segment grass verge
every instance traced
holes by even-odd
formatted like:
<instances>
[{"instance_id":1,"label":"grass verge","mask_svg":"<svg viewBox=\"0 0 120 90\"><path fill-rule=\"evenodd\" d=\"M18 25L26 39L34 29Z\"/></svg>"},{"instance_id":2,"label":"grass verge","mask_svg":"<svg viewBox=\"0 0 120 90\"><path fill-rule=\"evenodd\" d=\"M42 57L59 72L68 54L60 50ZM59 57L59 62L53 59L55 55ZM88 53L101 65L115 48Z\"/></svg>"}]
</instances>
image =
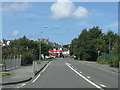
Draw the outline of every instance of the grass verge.
<instances>
[{"instance_id":1,"label":"grass verge","mask_svg":"<svg viewBox=\"0 0 120 90\"><path fill-rule=\"evenodd\" d=\"M0 73L0 77L2 77L10 75L9 73Z\"/></svg>"}]
</instances>

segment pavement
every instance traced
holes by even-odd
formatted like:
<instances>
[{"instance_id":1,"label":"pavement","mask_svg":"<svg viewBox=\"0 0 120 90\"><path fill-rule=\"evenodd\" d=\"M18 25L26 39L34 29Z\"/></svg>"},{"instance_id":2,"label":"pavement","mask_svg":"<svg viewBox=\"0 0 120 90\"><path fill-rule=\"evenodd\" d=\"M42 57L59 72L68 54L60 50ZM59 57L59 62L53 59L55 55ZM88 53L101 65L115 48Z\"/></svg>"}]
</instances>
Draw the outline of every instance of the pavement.
<instances>
[{"instance_id":1,"label":"pavement","mask_svg":"<svg viewBox=\"0 0 120 90\"><path fill-rule=\"evenodd\" d=\"M13 84L18 82L22 82L30 80L34 75L33 70L33 66L22 66L20 67L6 72L10 74L10 75L3 77L2 78L2 84L6 85L9 84ZM36 70L36 72L40 70L48 61L44 61L39 64L36 64L35 68Z\"/></svg>"}]
</instances>

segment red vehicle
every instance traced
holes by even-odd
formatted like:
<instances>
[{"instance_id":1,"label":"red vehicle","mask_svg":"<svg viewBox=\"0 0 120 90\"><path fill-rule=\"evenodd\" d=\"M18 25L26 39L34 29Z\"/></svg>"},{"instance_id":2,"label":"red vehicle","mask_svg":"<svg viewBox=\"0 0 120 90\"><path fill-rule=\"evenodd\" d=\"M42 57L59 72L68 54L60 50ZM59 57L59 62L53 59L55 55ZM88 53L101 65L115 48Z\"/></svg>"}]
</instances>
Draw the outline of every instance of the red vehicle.
<instances>
[{"instance_id":1,"label":"red vehicle","mask_svg":"<svg viewBox=\"0 0 120 90\"><path fill-rule=\"evenodd\" d=\"M74 55L71 55L73 56L69 56L72 58L74 58Z\"/></svg>"}]
</instances>

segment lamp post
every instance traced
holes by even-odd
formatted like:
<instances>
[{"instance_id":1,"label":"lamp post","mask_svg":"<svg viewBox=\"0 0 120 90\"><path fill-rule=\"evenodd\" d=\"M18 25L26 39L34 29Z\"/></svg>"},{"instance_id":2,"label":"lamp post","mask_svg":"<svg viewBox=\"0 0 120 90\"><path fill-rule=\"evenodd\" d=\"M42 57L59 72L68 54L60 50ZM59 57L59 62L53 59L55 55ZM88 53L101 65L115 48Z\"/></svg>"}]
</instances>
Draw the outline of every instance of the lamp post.
<instances>
[{"instance_id":1,"label":"lamp post","mask_svg":"<svg viewBox=\"0 0 120 90\"><path fill-rule=\"evenodd\" d=\"M109 55L111 52L111 40L112 34L110 34L109 39Z\"/></svg>"},{"instance_id":2,"label":"lamp post","mask_svg":"<svg viewBox=\"0 0 120 90\"><path fill-rule=\"evenodd\" d=\"M110 55L111 45L111 41L109 37L109 53Z\"/></svg>"},{"instance_id":3,"label":"lamp post","mask_svg":"<svg viewBox=\"0 0 120 90\"><path fill-rule=\"evenodd\" d=\"M41 60L41 44L42 40L40 40L39 47L39 60ZM48 28L48 26L44 26L43 28ZM40 32L41 35L43 32Z\"/></svg>"},{"instance_id":4,"label":"lamp post","mask_svg":"<svg viewBox=\"0 0 120 90\"><path fill-rule=\"evenodd\" d=\"M41 41L40 39L39 48L39 60L41 60ZM43 32L40 32L41 35Z\"/></svg>"}]
</instances>

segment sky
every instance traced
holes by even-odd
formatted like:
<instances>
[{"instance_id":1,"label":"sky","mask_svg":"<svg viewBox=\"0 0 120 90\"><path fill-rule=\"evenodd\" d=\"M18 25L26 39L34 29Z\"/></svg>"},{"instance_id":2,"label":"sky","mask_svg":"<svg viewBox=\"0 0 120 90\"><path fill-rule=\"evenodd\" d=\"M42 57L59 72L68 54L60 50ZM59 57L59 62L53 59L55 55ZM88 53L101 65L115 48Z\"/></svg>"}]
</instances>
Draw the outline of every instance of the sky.
<instances>
[{"instance_id":1,"label":"sky","mask_svg":"<svg viewBox=\"0 0 120 90\"><path fill-rule=\"evenodd\" d=\"M87 29L91 28L94 26L99 26L103 33L107 33L110 30L114 32L114 33L118 33L118 3L116 2L73 2L69 0L66 0L69 2L62 2L59 0L56 2L11 2L6 2L2 3L2 8L0 8L0 15L2 15L2 38L4 38L8 40L11 40L23 37L24 35L28 38L32 40L36 40L39 38L49 38L50 41L53 42L60 44L70 44L73 39L79 35L82 31L82 30L86 28ZM47 26L47 28L44 27Z\"/></svg>"}]
</instances>

